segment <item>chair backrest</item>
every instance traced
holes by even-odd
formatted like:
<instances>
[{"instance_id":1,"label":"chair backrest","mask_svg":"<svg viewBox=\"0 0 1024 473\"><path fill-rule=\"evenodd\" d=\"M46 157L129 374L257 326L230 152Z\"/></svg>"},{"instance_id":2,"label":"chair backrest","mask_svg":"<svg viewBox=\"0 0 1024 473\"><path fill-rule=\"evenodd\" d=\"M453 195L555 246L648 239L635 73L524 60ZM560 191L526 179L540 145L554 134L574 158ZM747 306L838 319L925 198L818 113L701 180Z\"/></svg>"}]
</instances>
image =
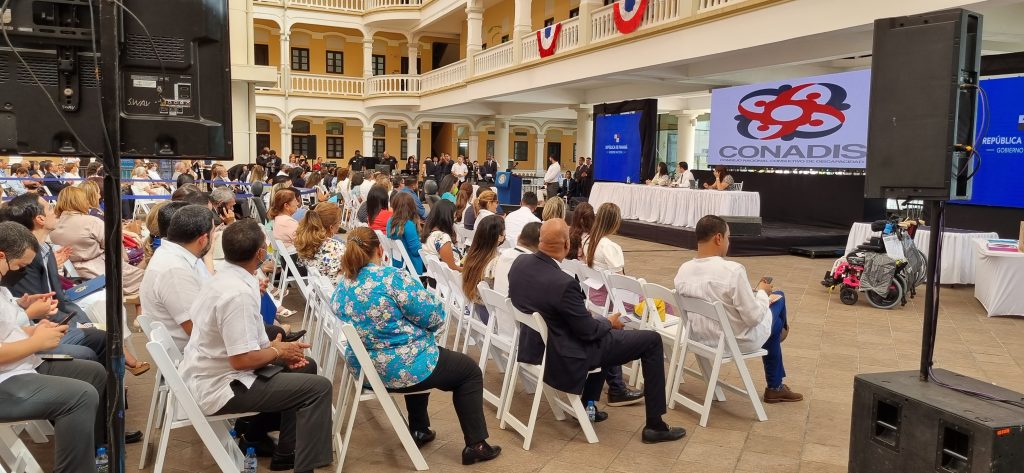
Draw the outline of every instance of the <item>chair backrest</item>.
<instances>
[{"instance_id":1,"label":"chair backrest","mask_svg":"<svg viewBox=\"0 0 1024 473\"><path fill-rule=\"evenodd\" d=\"M697 298L682 296L680 302L685 315L687 324L691 327L698 321L698 317L720 329L718 340L715 346L709 345L700 340L696 340L692 335L687 335L691 343L695 343L709 349L713 349L724 341L727 345L729 355L737 355L741 354L732 328L723 304L719 301L713 303Z\"/></svg>"},{"instance_id":2,"label":"chair backrest","mask_svg":"<svg viewBox=\"0 0 1024 473\"><path fill-rule=\"evenodd\" d=\"M487 308L490 316L489 323L494 320L492 324L497 330L497 334L503 338L511 339L515 332L515 321L512 310L512 306L509 298L488 287L486 283L482 281L478 286L479 293L484 304Z\"/></svg>"},{"instance_id":3,"label":"chair backrest","mask_svg":"<svg viewBox=\"0 0 1024 473\"><path fill-rule=\"evenodd\" d=\"M70 259L65 262L63 267L65 271L65 275L67 278L74 279L79 278L80 276Z\"/></svg>"},{"instance_id":4,"label":"chair backrest","mask_svg":"<svg viewBox=\"0 0 1024 473\"><path fill-rule=\"evenodd\" d=\"M644 291L643 286L646 282L645 280L633 278L625 275L613 273L605 273L605 279L608 285L608 296L612 299L612 303L615 311L621 314L627 314L627 309L624 307L627 302L635 306L644 300ZM644 307L644 313L640 314L642 321L647 321L650 314L651 304L645 302Z\"/></svg>"},{"instance_id":5,"label":"chair backrest","mask_svg":"<svg viewBox=\"0 0 1024 473\"><path fill-rule=\"evenodd\" d=\"M374 392L387 398L386 387L380 378L375 366L358 333L354 326L348 323L343 323L340 328L348 348L354 355L359 365L359 372L357 380L364 380L363 385L369 383Z\"/></svg>"},{"instance_id":6,"label":"chair backrest","mask_svg":"<svg viewBox=\"0 0 1024 473\"><path fill-rule=\"evenodd\" d=\"M293 255L288 253L283 243L277 239L273 237L272 232L269 236L274 250L283 261L286 268L298 286L304 297L308 294L309 288L305 279L301 276L293 259Z\"/></svg>"},{"instance_id":7,"label":"chair backrest","mask_svg":"<svg viewBox=\"0 0 1024 473\"><path fill-rule=\"evenodd\" d=\"M170 361L177 367L183 359L182 351L178 349L177 345L164 325L156 324L151 326L151 331L150 333L152 342L157 342L164 350Z\"/></svg>"},{"instance_id":8,"label":"chair backrest","mask_svg":"<svg viewBox=\"0 0 1024 473\"><path fill-rule=\"evenodd\" d=\"M689 330L686 322L685 313L682 303L682 297L675 291L653 283L643 283L643 289L645 298L650 307L655 299L659 299L664 302L666 311L666 320L669 316L667 312L671 312L680 318L678 325L679 333ZM649 311L649 319L652 325L657 326L666 326L654 311L657 310L652 307Z\"/></svg>"},{"instance_id":9,"label":"chair backrest","mask_svg":"<svg viewBox=\"0 0 1024 473\"><path fill-rule=\"evenodd\" d=\"M153 322L151 317L147 315L143 314L139 314L136 319L142 330L148 341L152 339Z\"/></svg>"},{"instance_id":10,"label":"chair backrest","mask_svg":"<svg viewBox=\"0 0 1024 473\"><path fill-rule=\"evenodd\" d=\"M392 251L392 260L396 259L402 262L403 266L414 278L418 278L420 276L419 272L412 261L404 242L397 240L391 240L390 244Z\"/></svg>"},{"instance_id":11,"label":"chair backrest","mask_svg":"<svg viewBox=\"0 0 1024 473\"><path fill-rule=\"evenodd\" d=\"M536 312L530 314L526 314L520 311L513 306L511 309L517 323L532 329L540 335L542 340L545 345L545 355L546 353L546 346L548 335L547 327L545 322L540 314Z\"/></svg>"},{"instance_id":12,"label":"chair backrest","mask_svg":"<svg viewBox=\"0 0 1024 473\"><path fill-rule=\"evenodd\" d=\"M193 425L198 425L206 422L204 413L200 409L194 396L185 384L177 368L178 362L172 359L170 354L177 349L171 340L164 341L157 339L147 343L146 346L157 369L169 388L172 400L177 402ZM164 422L170 422L169 418Z\"/></svg>"},{"instance_id":13,"label":"chair backrest","mask_svg":"<svg viewBox=\"0 0 1024 473\"><path fill-rule=\"evenodd\" d=\"M743 189L743 183L742 181L740 182L735 182L727 188L727 190L734 191L742 191Z\"/></svg>"}]
</instances>

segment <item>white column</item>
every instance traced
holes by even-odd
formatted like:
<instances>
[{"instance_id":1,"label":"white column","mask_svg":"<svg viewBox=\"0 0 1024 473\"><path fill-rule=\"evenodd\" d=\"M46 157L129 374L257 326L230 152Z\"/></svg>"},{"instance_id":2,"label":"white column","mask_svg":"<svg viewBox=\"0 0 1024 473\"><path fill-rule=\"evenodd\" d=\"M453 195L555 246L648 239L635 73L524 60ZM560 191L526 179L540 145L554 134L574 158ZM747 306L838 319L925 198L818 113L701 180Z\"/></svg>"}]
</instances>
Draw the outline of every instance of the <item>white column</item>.
<instances>
[{"instance_id":1,"label":"white column","mask_svg":"<svg viewBox=\"0 0 1024 473\"><path fill-rule=\"evenodd\" d=\"M535 169L541 177L546 170L547 164L547 159L545 147L545 136L542 134L537 134L535 140L535 154L536 158Z\"/></svg>"},{"instance_id":2,"label":"white column","mask_svg":"<svg viewBox=\"0 0 1024 473\"><path fill-rule=\"evenodd\" d=\"M372 35L368 37L364 37L363 42L363 77L366 78L373 76L373 66L372 62L373 48L373 38Z\"/></svg>"},{"instance_id":3,"label":"white column","mask_svg":"<svg viewBox=\"0 0 1024 473\"><path fill-rule=\"evenodd\" d=\"M373 156L373 136L374 128L371 126L362 128L362 147L361 152L363 156Z\"/></svg>"},{"instance_id":4,"label":"white column","mask_svg":"<svg viewBox=\"0 0 1024 473\"><path fill-rule=\"evenodd\" d=\"M592 144L593 128L592 107L588 105L582 105L575 107L577 115L576 142L576 151L578 157L592 157Z\"/></svg>"},{"instance_id":5,"label":"white column","mask_svg":"<svg viewBox=\"0 0 1024 473\"><path fill-rule=\"evenodd\" d=\"M601 1L591 0L581 0L579 7L579 43L580 47L588 45L591 41L592 33L592 14L594 10L602 6Z\"/></svg>"},{"instance_id":6,"label":"white column","mask_svg":"<svg viewBox=\"0 0 1024 473\"><path fill-rule=\"evenodd\" d=\"M411 128L407 128L406 134L407 146L408 154L414 155L418 158L422 158L419 152L419 143L418 128L409 127ZM403 158L408 158L408 155Z\"/></svg>"},{"instance_id":7,"label":"white column","mask_svg":"<svg viewBox=\"0 0 1024 473\"><path fill-rule=\"evenodd\" d=\"M480 7L467 7L467 49L466 54L467 76L474 76L474 64L473 59L474 55L482 49L482 21L483 9Z\"/></svg>"},{"instance_id":8,"label":"white column","mask_svg":"<svg viewBox=\"0 0 1024 473\"><path fill-rule=\"evenodd\" d=\"M291 122L287 123L283 123L281 129L281 150L279 155L285 163L292 152L292 143Z\"/></svg>"},{"instance_id":9,"label":"white column","mask_svg":"<svg viewBox=\"0 0 1024 473\"><path fill-rule=\"evenodd\" d=\"M257 154L255 140L256 136L255 99L254 87L249 82L232 80L231 85L231 99L233 119L232 124L233 147L231 151L234 157L233 162L247 163L251 162Z\"/></svg>"},{"instance_id":10,"label":"white column","mask_svg":"<svg viewBox=\"0 0 1024 473\"><path fill-rule=\"evenodd\" d=\"M509 152L509 123L507 118L501 117L495 118L495 160L497 161L499 170L502 171L508 168L510 159Z\"/></svg>"},{"instance_id":11,"label":"white column","mask_svg":"<svg viewBox=\"0 0 1024 473\"><path fill-rule=\"evenodd\" d=\"M512 40L513 42L513 62L516 64L520 63L522 58L522 38L532 31L532 13L531 15L532 0L515 0L514 20Z\"/></svg>"},{"instance_id":12,"label":"white column","mask_svg":"<svg viewBox=\"0 0 1024 473\"><path fill-rule=\"evenodd\" d=\"M281 63L280 67L281 83L280 85L283 91L287 94L291 89L290 74L291 67L290 42L290 34L287 32L282 32L280 44L281 54Z\"/></svg>"},{"instance_id":13,"label":"white column","mask_svg":"<svg viewBox=\"0 0 1024 473\"><path fill-rule=\"evenodd\" d=\"M408 74L413 75L419 74L417 64L417 60L419 52L419 42L410 42L408 46Z\"/></svg>"},{"instance_id":14,"label":"white column","mask_svg":"<svg viewBox=\"0 0 1024 473\"><path fill-rule=\"evenodd\" d=\"M475 132L471 132L468 138L468 143L467 158L470 162L477 163L479 156L479 135Z\"/></svg>"},{"instance_id":15,"label":"white column","mask_svg":"<svg viewBox=\"0 0 1024 473\"><path fill-rule=\"evenodd\" d=\"M677 160L686 161L692 170L694 165L695 135L695 125L697 114L692 112L683 111L674 113L678 119L677 128Z\"/></svg>"}]
</instances>

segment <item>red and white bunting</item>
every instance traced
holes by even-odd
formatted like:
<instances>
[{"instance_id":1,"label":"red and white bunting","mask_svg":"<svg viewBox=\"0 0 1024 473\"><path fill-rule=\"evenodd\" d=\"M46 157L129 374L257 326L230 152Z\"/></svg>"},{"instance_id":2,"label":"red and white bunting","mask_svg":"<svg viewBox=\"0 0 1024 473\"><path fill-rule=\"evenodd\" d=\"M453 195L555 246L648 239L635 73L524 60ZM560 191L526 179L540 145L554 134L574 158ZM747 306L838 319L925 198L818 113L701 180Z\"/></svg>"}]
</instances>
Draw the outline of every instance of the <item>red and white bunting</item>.
<instances>
[{"instance_id":1,"label":"red and white bunting","mask_svg":"<svg viewBox=\"0 0 1024 473\"><path fill-rule=\"evenodd\" d=\"M561 23L557 23L555 24L536 31L539 56L542 58L548 57L552 55L556 52L558 39L561 31Z\"/></svg>"},{"instance_id":2,"label":"red and white bunting","mask_svg":"<svg viewBox=\"0 0 1024 473\"><path fill-rule=\"evenodd\" d=\"M613 12L613 19L617 29L624 34L628 34L638 29L642 21L649 0L621 0L614 3ZM630 2L632 4L627 6Z\"/></svg>"}]
</instances>

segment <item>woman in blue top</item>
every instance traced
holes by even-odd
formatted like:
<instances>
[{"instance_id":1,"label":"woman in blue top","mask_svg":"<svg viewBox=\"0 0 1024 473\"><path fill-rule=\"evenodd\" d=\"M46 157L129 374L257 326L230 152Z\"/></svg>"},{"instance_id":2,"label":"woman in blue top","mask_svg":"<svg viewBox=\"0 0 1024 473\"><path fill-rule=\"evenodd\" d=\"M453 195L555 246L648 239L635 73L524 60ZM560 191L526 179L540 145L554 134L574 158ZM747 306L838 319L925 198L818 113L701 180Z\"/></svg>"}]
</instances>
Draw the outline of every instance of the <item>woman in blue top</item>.
<instances>
[{"instance_id":1,"label":"woman in blue top","mask_svg":"<svg viewBox=\"0 0 1024 473\"><path fill-rule=\"evenodd\" d=\"M386 235L392 240L399 241L404 247L418 274L423 274L425 270L424 265L419 253L421 246L417 224L418 216L418 211L412 195L406 192L399 192L392 198L391 205L393 214L388 221L386 227ZM405 262L398 259L393 259L394 266L400 268L404 266Z\"/></svg>"},{"instance_id":2,"label":"woman in blue top","mask_svg":"<svg viewBox=\"0 0 1024 473\"><path fill-rule=\"evenodd\" d=\"M437 346L434 334L443 325L445 313L441 302L408 273L393 267L381 265L382 247L374 231L366 227L359 227L349 232L342 262L342 276L332 299L332 308L341 321L354 326L374 363L377 371L389 391L400 393L438 389L452 392L454 404L466 445L462 453L462 463L467 465L496 458L502 450L485 442L488 436L482 403L482 375L475 361L463 354ZM406 395L409 426L413 438L420 447L435 439L436 433L431 430L427 410L429 393ZM349 364L358 370L359 364L350 351L346 357Z\"/></svg>"}]
</instances>

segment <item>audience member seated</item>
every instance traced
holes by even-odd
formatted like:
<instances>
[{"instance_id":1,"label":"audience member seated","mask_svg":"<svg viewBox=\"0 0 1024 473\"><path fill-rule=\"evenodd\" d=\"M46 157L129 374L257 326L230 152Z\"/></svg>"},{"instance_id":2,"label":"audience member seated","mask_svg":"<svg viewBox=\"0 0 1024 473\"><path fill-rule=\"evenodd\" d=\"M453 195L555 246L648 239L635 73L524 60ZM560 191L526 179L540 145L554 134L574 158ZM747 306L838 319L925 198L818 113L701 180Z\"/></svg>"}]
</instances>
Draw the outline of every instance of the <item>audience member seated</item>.
<instances>
[{"instance_id":1,"label":"audience member seated","mask_svg":"<svg viewBox=\"0 0 1024 473\"><path fill-rule=\"evenodd\" d=\"M392 217L392 212L389 208L389 192L386 185L380 184L374 184L368 193L366 202L367 220L371 229L383 232L387 230L387 221Z\"/></svg>"},{"instance_id":2,"label":"audience member seated","mask_svg":"<svg viewBox=\"0 0 1024 473\"><path fill-rule=\"evenodd\" d=\"M462 450L462 464L467 465L496 458L502 450L485 442L488 436L482 403L483 377L476 362L467 356L438 346L435 340L435 332L443 325L445 313L442 303L407 272L380 264L383 252L376 234L368 228L353 229L348 235L342 271L343 275L332 301L340 320L355 327L375 364L378 374L390 391L398 393L437 389L453 392L453 402L462 430L466 447ZM422 446L435 439L436 433L430 429L428 410L429 392L405 396L410 431L418 446ZM357 370L359 365L350 350L347 355L348 363Z\"/></svg>"},{"instance_id":3,"label":"audience member seated","mask_svg":"<svg viewBox=\"0 0 1024 473\"><path fill-rule=\"evenodd\" d=\"M477 286L481 281L485 281L488 287L493 288L495 267L497 262L499 249L505 241L505 228L504 219L495 215L490 215L480 221L472 243L468 250L462 268L462 290L467 300L473 303L478 317L485 322L488 320L488 313L479 295Z\"/></svg>"},{"instance_id":4,"label":"audience member seated","mask_svg":"<svg viewBox=\"0 0 1024 473\"><path fill-rule=\"evenodd\" d=\"M573 212L572 223L570 229L570 247L569 252L566 258L573 260L584 258L583 251L583 241L589 234L590 230L593 226L595 219L593 207L588 202L582 202L577 205Z\"/></svg>"},{"instance_id":5,"label":"audience member seated","mask_svg":"<svg viewBox=\"0 0 1024 473\"><path fill-rule=\"evenodd\" d=\"M746 353L762 348L768 352L763 361L767 385L763 396L765 403L790 402L802 401L803 395L792 391L783 381L785 376L781 344L788 334L788 326L784 294L780 291L774 291L771 284L762 279L755 289L751 288L745 268L742 264L724 259L728 252L730 232L727 223L719 216L709 215L698 221L695 231L698 242L697 257L681 265L674 280L675 287L679 294L712 302L721 302L726 310L740 350ZM718 324L699 316L691 317L693 336L696 340L713 344L721 333Z\"/></svg>"},{"instance_id":6,"label":"audience member seated","mask_svg":"<svg viewBox=\"0 0 1024 473\"><path fill-rule=\"evenodd\" d=\"M475 203L476 222L479 222L487 216L496 214L498 207L498 203L496 193L490 190L485 190L480 193Z\"/></svg>"},{"instance_id":7,"label":"audience member seated","mask_svg":"<svg viewBox=\"0 0 1024 473\"><path fill-rule=\"evenodd\" d=\"M536 253L539 241L541 222L530 222L524 226L514 247L504 249L499 255L493 271L494 277L493 289L500 294L507 296L509 283L508 278L509 272L513 263L520 255Z\"/></svg>"},{"instance_id":8,"label":"audience member seated","mask_svg":"<svg viewBox=\"0 0 1024 473\"><path fill-rule=\"evenodd\" d=\"M422 252L434 255L452 270L461 271L461 263L463 256L461 248L454 244L458 237L454 227L454 218L455 212L454 205L445 199L432 206L425 223L426 231L423 240Z\"/></svg>"},{"instance_id":9,"label":"audience member seated","mask_svg":"<svg viewBox=\"0 0 1024 473\"><path fill-rule=\"evenodd\" d=\"M341 261L344 251L344 244L334 238L340 228L342 212L337 204L326 202L317 205L313 210L308 211L299 224L295 239L295 246L299 260L305 267L315 269L319 274L336 282L340 275Z\"/></svg>"},{"instance_id":10,"label":"audience member seated","mask_svg":"<svg viewBox=\"0 0 1024 473\"><path fill-rule=\"evenodd\" d=\"M103 366L95 361L75 360L43 360L36 354L56 349L69 327L45 320L32 327L19 322L25 312L41 310L45 314L56 311L56 302L48 297L36 298L35 302L26 308L18 307L7 287L0 290L0 399L5 407L0 410L0 422L17 422L40 419L53 422L55 441L53 447L54 463L51 471L62 472L93 471L95 448L103 444L106 431L105 401L102 395L106 390L106 372ZM2 222L0 226L0 277L28 265L36 258L37 239L29 230L16 222Z\"/></svg>"},{"instance_id":11,"label":"audience member seated","mask_svg":"<svg viewBox=\"0 0 1024 473\"><path fill-rule=\"evenodd\" d=\"M398 192L393 202L393 213L387 223L385 232L387 237L400 243L405 249L412 263L418 274L423 274L425 270L424 265L419 253L422 246L417 224L418 215L413 196L406 192ZM397 267L404 267L404 262L393 258L393 264Z\"/></svg>"},{"instance_id":12,"label":"audience member seated","mask_svg":"<svg viewBox=\"0 0 1024 473\"><path fill-rule=\"evenodd\" d=\"M6 185L9 186L12 196L18 196L23 195L31 190L35 191L39 188L39 183L33 181L19 180L12 180L10 181L6 181ZM22 164L17 163L12 165L11 171L12 177L23 179L28 177L28 171Z\"/></svg>"},{"instance_id":13,"label":"audience member seated","mask_svg":"<svg viewBox=\"0 0 1024 473\"><path fill-rule=\"evenodd\" d=\"M53 298L58 302L58 313L45 317L54 322L61 322L71 314L67 332L53 353L66 354L78 359L97 361L105 360L106 352L106 332L93 328L79 328L78 323L87 324L91 322L84 310L66 297L59 279L58 271L62 264L57 257L66 261L70 253L66 249L56 253L47 241L50 233L56 226L56 218L52 207L38 194L28 193L13 199L0 208L0 221L13 221L31 230L37 240L38 247L32 262L17 271L7 271L1 282L16 297L38 294L53 294Z\"/></svg>"},{"instance_id":14,"label":"audience member seated","mask_svg":"<svg viewBox=\"0 0 1024 473\"><path fill-rule=\"evenodd\" d=\"M160 209L158 216L160 233L164 235L150 262L141 284L140 299L144 313L154 321L161 323L172 337L179 349L183 349L188 341L193 329L193 318L189 308L196 299L202 286L208 283L209 276L202 259L211 248L214 213L207 208L182 202L171 202Z\"/></svg>"},{"instance_id":15,"label":"audience member seated","mask_svg":"<svg viewBox=\"0 0 1024 473\"><path fill-rule=\"evenodd\" d=\"M557 196L560 197L569 198L574 196L578 186L572 175L572 171L566 170L559 182L558 192Z\"/></svg>"},{"instance_id":16,"label":"audience member seated","mask_svg":"<svg viewBox=\"0 0 1024 473\"><path fill-rule=\"evenodd\" d=\"M667 165L665 162L659 162L657 166L657 171L654 177L646 182L648 185L663 186L668 186L670 182L670 178Z\"/></svg>"},{"instance_id":17,"label":"audience member seated","mask_svg":"<svg viewBox=\"0 0 1024 473\"><path fill-rule=\"evenodd\" d=\"M686 430L680 427L669 427L660 417L666 413L665 368L661 336L652 331L640 330L625 331L617 313L605 319L595 318L586 307L580 283L560 269L559 263L566 257L569 246L569 228L562 219L551 219L542 225L538 252L515 259L509 274L509 296L514 307L524 313L540 313L548 327L545 383L558 390L582 395L584 405L599 398L604 374L588 375L588 371L597 368L604 370L639 359L643 367L646 420L641 439L645 444L677 440L685 436ZM545 344L535 331L524 329L519 342L519 361L535 364L541 363ZM596 420L607 420L607 413L599 412Z\"/></svg>"},{"instance_id":18,"label":"audience member seated","mask_svg":"<svg viewBox=\"0 0 1024 473\"><path fill-rule=\"evenodd\" d=\"M732 187L735 183L734 179L724 165L718 165L713 168L713 172L715 179L714 183L709 184L705 183L703 187L706 189L719 190L732 190Z\"/></svg>"},{"instance_id":19,"label":"audience member seated","mask_svg":"<svg viewBox=\"0 0 1024 473\"><path fill-rule=\"evenodd\" d=\"M408 175L403 178L404 187L401 190L411 195L416 206L417 214L421 219L425 219L427 215L426 210L418 195L419 187L418 181L417 181L415 176Z\"/></svg>"},{"instance_id":20,"label":"audience member seated","mask_svg":"<svg viewBox=\"0 0 1024 473\"><path fill-rule=\"evenodd\" d=\"M510 246L515 245L518 239L519 234L527 223L540 222L535 213L538 206L538 199L536 193L529 191L523 194L520 207L514 211L510 212L505 218L505 232L506 240Z\"/></svg>"},{"instance_id":21,"label":"audience member seated","mask_svg":"<svg viewBox=\"0 0 1024 473\"><path fill-rule=\"evenodd\" d=\"M455 222L462 225L468 230L472 230L475 222L475 211L473 207L474 192L472 183L467 182L462 184L456 197L455 206Z\"/></svg>"},{"instance_id":22,"label":"audience member seated","mask_svg":"<svg viewBox=\"0 0 1024 473\"><path fill-rule=\"evenodd\" d=\"M103 275L105 271L105 240L104 223L102 219L89 215L89 204L85 191L77 187L70 186L64 188L58 197L55 213L58 219L55 229L49 234L52 243L71 249L70 260L80 276L90 279ZM122 250L122 281L124 294L138 294L144 273L144 269L129 264L127 251Z\"/></svg>"},{"instance_id":23,"label":"audience member seated","mask_svg":"<svg viewBox=\"0 0 1024 473\"><path fill-rule=\"evenodd\" d=\"M546 221L554 218L565 219L566 211L565 201L559 197L552 197L545 202L544 208L542 214L542 221Z\"/></svg>"},{"instance_id":24,"label":"audience member seated","mask_svg":"<svg viewBox=\"0 0 1024 473\"><path fill-rule=\"evenodd\" d=\"M284 249L290 254L294 254L295 248L295 238L298 227L298 222L293 216L301 206L301 202L298 195L291 188L286 188L277 191L273 196L272 203L268 216L273 220L273 237L284 245Z\"/></svg>"},{"instance_id":25,"label":"audience member seated","mask_svg":"<svg viewBox=\"0 0 1024 473\"><path fill-rule=\"evenodd\" d=\"M688 163L684 161L680 161L677 165L677 170L676 175L672 182L672 187L690 188L695 179L692 173L689 169Z\"/></svg>"},{"instance_id":26,"label":"audience member seated","mask_svg":"<svg viewBox=\"0 0 1024 473\"><path fill-rule=\"evenodd\" d=\"M41 176L46 180L42 183L49 191L51 195L56 196L68 185L60 180L59 172L57 169L57 164L47 160L40 163L40 167L44 174Z\"/></svg>"},{"instance_id":27,"label":"audience member seated","mask_svg":"<svg viewBox=\"0 0 1024 473\"><path fill-rule=\"evenodd\" d=\"M152 195L169 195L171 193L165 183L151 182L140 182L137 180L147 181L152 180L148 173L147 169L143 166L137 166L132 173L132 179L136 180L131 183L131 188L133 195L139 196Z\"/></svg>"},{"instance_id":28,"label":"audience member seated","mask_svg":"<svg viewBox=\"0 0 1024 473\"><path fill-rule=\"evenodd\" d=\"M79 187L84 191L88 202L89 208L88 214L102 219L104 216L102 201L102 194L99 185L95 182L91 180L86 180L81 183Z\"/></svg>"},{"instance_id":29,"label":"audience member seated","mask_svg":"<svg viewBox=\"0 0 1024 473\"><path fill-rule=\"evenodd\" d=\"M331 381L316 374L316 365L302 353L310 345L300 342L283 342L280 336L272 341L267 337L260 314L260 284L254 274L267 258L267 241L264 233L254 220L246 219L229 226L223 236L226 265L199 292L190 309L194 321L192 337L186 346L180 369L183 379L206 415L220 415L260 411L257 417L236 421L236 429L241 435L241 448L256 447L258 454L272 454L270 471L293 470L297 472L309 472L332 463L331 404L333 398ZM280 424L280 434L276 447L271 450L273 442L266 434L276 422ZM256 374L269 368L282 367L285 371L264 377Z\"/></svg>"}]
</instances>

